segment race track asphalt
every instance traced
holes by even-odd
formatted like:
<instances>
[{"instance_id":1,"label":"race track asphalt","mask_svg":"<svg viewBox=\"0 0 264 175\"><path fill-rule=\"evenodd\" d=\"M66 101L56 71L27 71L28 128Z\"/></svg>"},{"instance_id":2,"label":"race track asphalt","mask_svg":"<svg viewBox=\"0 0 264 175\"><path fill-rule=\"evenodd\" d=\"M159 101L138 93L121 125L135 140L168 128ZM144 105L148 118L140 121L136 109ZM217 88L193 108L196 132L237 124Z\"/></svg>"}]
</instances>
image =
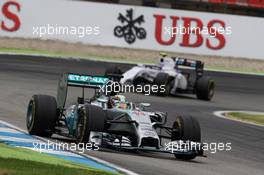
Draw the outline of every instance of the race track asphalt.
<instances>
[{"instance_id":1,"label":"race track asphalt","mask_svg":"<svg viewBox=\"0 0 264 175\"><path fill-rule=\"evenodd\" d=\"M201 101L192 96L167 97L147 96L140 94L126 94L131 101L140 102L148 102L152 104L152 109L168 112L168 123L171 125L176 114L185 114L194 116L199 120L202 131L202 140L206 142L231 142L232 151L219 151L214 154L207 152L207 158L198 157L194 160L189 162L177 160L171 155L140 153L136 153L118 152L109 150L88 152L85 153L111 162L140 174L153 175L176 175L180 174L185 175L189 174L210 175L264 175L264 127L260 127L215 117L212 113L216 110L241 110L264 111L264 76L259 76L212 72L206 72L206 74L211 76L215 81L217 86L215 97L212 102ZM63 72L77 72L91 74L102 74L109 63L80 60L53 59L42 57L0 55L0 120L6 121L25 130L25 118L27 103L33 94L47 94L56 96L56 91L58 79ZM71 101L76 100L76 96L79 91L73 88L70 98ZM120 65L123 67L129 67L129 65Z\"/></svg>"}]
</instances>

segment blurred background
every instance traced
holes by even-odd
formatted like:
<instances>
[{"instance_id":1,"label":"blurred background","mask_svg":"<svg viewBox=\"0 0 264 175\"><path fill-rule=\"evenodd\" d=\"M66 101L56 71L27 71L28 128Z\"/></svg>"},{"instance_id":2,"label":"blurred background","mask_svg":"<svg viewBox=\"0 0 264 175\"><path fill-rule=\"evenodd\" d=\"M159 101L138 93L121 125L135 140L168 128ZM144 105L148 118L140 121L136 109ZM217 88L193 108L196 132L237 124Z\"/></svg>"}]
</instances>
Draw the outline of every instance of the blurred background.
<instances>
[{"instance_id":1,"label":"blurred background","mask_svg":"<svg viewBox=\"0 0 264 175\"><path fill-rule=\"evenodd\" d=\"M229 14L235 14L242 15L255 16L264 17L264 0L132 0L134 1L128 0L99 0L95 1L93 2L113 3L118 4L133 5L146 6L162 8L170 8L175 9L192 10L196 11L215 12ZM85 1L94 1L92 0L82 0Z\"/></svg>"}]
</instances>

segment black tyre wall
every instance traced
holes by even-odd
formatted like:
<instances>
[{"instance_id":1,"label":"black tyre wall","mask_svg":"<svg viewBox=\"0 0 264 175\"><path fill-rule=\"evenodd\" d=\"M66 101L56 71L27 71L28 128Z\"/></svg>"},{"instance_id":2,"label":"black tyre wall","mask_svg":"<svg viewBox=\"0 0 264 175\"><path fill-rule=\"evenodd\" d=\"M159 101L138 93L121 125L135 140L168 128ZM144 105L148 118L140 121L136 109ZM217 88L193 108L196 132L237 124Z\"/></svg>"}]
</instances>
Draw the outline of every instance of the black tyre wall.
<instances>
[{"instance_id":1,"label":"black tyre wall","mask_svg":"<svg viewBox=\"0 0 264 175\"><path fill-rule=\"evenodd\" d=\"M82 113L80 114L79 119L80 121L80 117L83 125L85 125L81 131L78 131L82 133L76 134L80 136L78 137L77 138L77 142L80 143L85 143L89 142L90 132L92 131L99 132L103 132L105 131L106 117L106 112L100 107L95 106L88 104L86 104L83 109Z\"/></svg>"},{"instance_id":2,"label":"black tyre wall","mask_svg":"<svg viewBox=\"0 0 264 175\"><path fill-rule=\"evenodd\" d=\"M55 126L57 118L57 105L56 100L54 97L46 95L34 95L30 101L29 104L27 115L29 115L31 110L32 116L32 121L31 123L28 119L29 116L27 116L27 126L29 134L33 135L44 136L48 137L51 136ZM30 104L32 108L30 109Z\"/></svg>"},{"instance_id":3,"label":"black tyre wall","mask_svg":"<svg viewBox=\"0 0 264 175\"><path fill-rule=\"evenodd\" d=\"M190 141L197 142L201 142L201 135L200 126L197 120L194 118L190 116L178 116L177 115L176 120L173 125L173 128L178 131L174 132L172 132L171 140L173 141L175 140ZM176 153L174 154L177 159L188 160L194 159L197 155L196 153L192 154L178 154Z\"/></svg>"},{"instance_id":4,"label":"black tyre wall","mask_svg":"<svg viewBox=\"0 0 264 175\"><path fill-rule=\"evenodd\" d=\"M106 112L100 107L87 104L88 105L85 105L86 110L88 117L89 122L90 120L89 127L92 132L93 131L99 132L103 132L105 128L106 118Z\"/></svg>"},{"instance_id":5,"label":"black tyre wall","mask_svg":"<svg viewBox=\"0 0 264 175\"><path fill-rule=\"evenodd\" d=\"M159 90L157 94L163 96L168 96L170 94L171 86L170 82L170 78L168 74L163 72L159 72L161 73L158 73L154 80L153 84L156 85L158 85L159 86ZM165 85L165 91L163 91L160 87L160 86L164 85Z\"/></svg>"},{"instance_id":6,"label":"black tyre wall","mask_svg":"<svg viewBox=\"0 0 264 175\"><path fill-rule=\"evenodd\" d=\"M209 101L213 98L215 85L214 81L209 77L202 77L198 79L196 89L196 94L198 99Z\"/></svg>"},{"instance_id":7,"label":"black tyre wall","mask_svg":"<svg viewBox=\"0 0 264 175\"><path fill-rule=\"evenodd\" d=\"M107 68L105 72L106 77L107 76L111 74L119 74L117 75L122 74L122 72L120 68L116 66L111 66Z\"/></svg>"},{"instance_id":8,"label":"black tyre wall","mask_svg":"<svg viewBox=\"0 0 264 175\"><path fill-rule=\"evenodd\" d=\"M191 116L178 116L177 115L176 120L173 125L173 128L177 129L180 131L174 136L172 136L172 140L180 140L187 141L187 140L196 142L200 142L201 140L201 135L200 126L197 120Z\"/></svg>"}]
</instances>

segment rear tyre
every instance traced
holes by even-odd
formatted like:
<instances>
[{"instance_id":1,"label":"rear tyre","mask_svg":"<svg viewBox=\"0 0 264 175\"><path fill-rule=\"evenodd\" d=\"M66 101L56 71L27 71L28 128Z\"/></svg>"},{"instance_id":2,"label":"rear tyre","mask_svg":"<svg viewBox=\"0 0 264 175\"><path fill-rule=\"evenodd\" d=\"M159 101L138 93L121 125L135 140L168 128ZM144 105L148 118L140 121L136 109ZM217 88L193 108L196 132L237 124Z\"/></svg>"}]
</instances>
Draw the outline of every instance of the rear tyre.
<instances>
[{"instance_id":1,"label":"rear tyre","mask_svg":"<svg viewBox=\"0 0 264 175\"><path fill-rule=\"evenodd\" d=\"M161 73L158 73L154 80L154 83L153 84L158 86L159 87L158 90L157 95L164 96L168 96L170 93L171 89L171 85L170 78L168 74L163 72L159 72Z\"/></svg>"},{"instance_id":2,"label":"rear tyre","mask_svg":"<svg viewBox=\"0 0 264 175\"><path fill-rule=\"evenodd\" d=\"M80 109L78 119L77 121L76 138L77 143L87 143L89 142L90 134L91 131L100 132L106 131L105 130L105 125L107 117L105 111L103 111L103 109L97 106L93 106L89 104L87 104L82 108Z\"/></svg>"},{"instance_id":3,"label":"rear tyre","mask_svg":"<svg viewBox=\"0 0 264 175\"><path fill-rule=\"evenodd\" d=\"M111 66L107 68L105 72L105 76L110 77L108 78L115 82L120 82L121 78L122 78L121 75L122 77L122 72L120 68L116 66Z\"/></svg>"},{"instance_id":4,"label":"rear tyre","mask_svg":"<svg viewBox=\"0 0 264 175\"><path fill-rule=\"evenodd\" d=\"M191 116L177 116L172 128L171 140L173 141L178 140L186 141L201 142L201 133L200 126L197 120ZM177 159L188 160L194 159L197 155L198 154L174 154Z\"/></svg>"},{"instance_id":5,"label":"rear tyre","mask_svg":"<svg viewBox=\"0 0 264 175\"><path fill-rule=\"evenodd\" d=\"M210 77L202 77L198 79L196 89L196 94L198 99L209 101L213 98L214 94L215 83L214 82Z\"/></svg>"},{"instance_id":6,"label":"rear tyre","mask_svg":"<svg viewBox=\"0 0 264 175\"><path fill-rule=\"evenodd\" d=\"M105 72L105 76L111 76L109 75L114 74L121 75L122 73L122 72L120 68L116 66L111 66L107 68Z\"/></svg>"},{"instance_id":7,"label":"rear tyre","mask_svg":"<svg viewBox=\"0 0 264 175\"><path fill-rule=\"evenodd\" d=\"M49 137L53 134L57 118L57 105L56 100L54 97L46 95L33 95L28 105L26 123L27 123L27 127L29 134L34 135Z\"/></svg>"}]
</instances>

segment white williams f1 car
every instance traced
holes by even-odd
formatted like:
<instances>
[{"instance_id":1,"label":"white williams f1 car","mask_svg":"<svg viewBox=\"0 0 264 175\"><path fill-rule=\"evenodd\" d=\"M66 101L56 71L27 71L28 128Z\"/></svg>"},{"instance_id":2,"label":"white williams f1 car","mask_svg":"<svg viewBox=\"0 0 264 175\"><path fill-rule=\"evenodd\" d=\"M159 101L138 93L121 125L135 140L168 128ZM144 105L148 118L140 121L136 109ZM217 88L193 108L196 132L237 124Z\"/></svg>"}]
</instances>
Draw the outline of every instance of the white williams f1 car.
<instances>
[{"instance_id":1,"label":"white williams f1 car","mask_svg":"<svg viewBox=\"0 0 264 175\"><path fill-rule=\"evenodd\" d=\"M182 93L196 94L198 99L207 100L209 101L213 98L214 94L215 83L210 77L204 76L204 63L200 61L174 57L169 57L163 54L162 57L157 65L139 65L135 66L123 73L120 68L116 67L110 67L106 70L105 75L110 75L122 74L122 78L120 79L120 83L123 84L143 85L158 85L158 87L161 87L157 94L165 96L170 95L176 95ZM185 67L185 69L182 68Z\"/></svg>"}]
</instances>

